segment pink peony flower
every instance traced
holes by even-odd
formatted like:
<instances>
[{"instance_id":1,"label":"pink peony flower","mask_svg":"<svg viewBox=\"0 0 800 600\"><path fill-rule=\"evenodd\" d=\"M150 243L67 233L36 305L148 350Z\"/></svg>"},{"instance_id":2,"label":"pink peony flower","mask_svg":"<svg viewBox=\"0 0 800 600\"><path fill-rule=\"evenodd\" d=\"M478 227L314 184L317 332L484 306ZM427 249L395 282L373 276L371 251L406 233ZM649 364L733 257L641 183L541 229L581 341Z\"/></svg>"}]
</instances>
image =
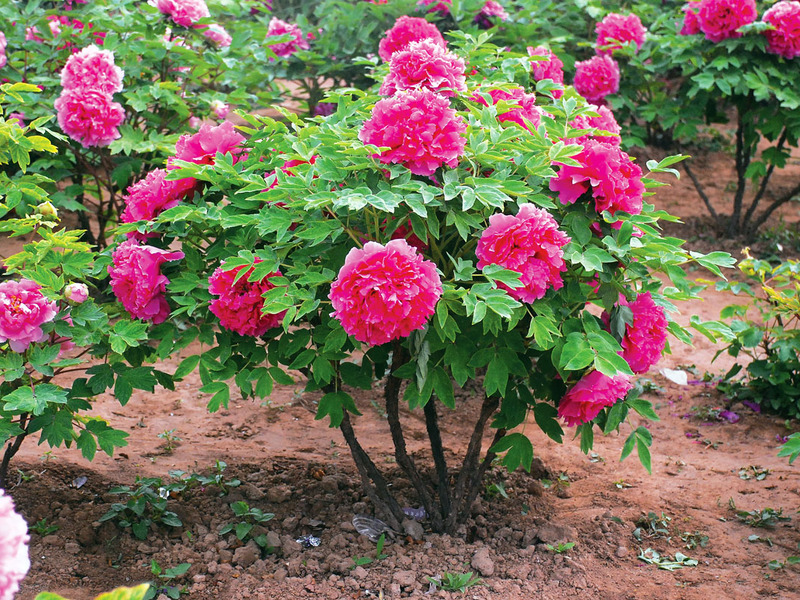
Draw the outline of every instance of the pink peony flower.
<instances>
[{"instance_id":1,"label":"pink peony flower","mask_svg":"<svg viewBox=\"0 0 800 600\"><path fill-rule=\"evenodd\" d=\"M6 49L7 45L7 40L5 34L0 30L0 68L3 68L7 63Z\"/></svg>"},{"instance_id":2,"label":"pink peony flower","mask_svg":"<svg viewBox=\"0 0 800 600\"><path fill-rule=\"evenodd\" d=\"M623 48L621 43L630 42L635 42L637 52L641 48L646 38L646 31L639 17L635 14L625 15L610 13L600 22L596 24L595 30L597 34L596 47L598 54L611 54L614 50Z\"/></svg>"},{"instance_id":3,"label":"pink peony flower","mask_svg":"<svg viewBox=\"0 0 800 600\"><path fill-rule=\"evenodd\" d=\"M558 415L569 426L576 426L590 421L595 418L604 407L611 406L624 397L634 387L630 377L623 375L609 377L597 371L592 371L576 383L565 395L561 400L558 407Z\"/></svg>"},{"instance_id":4,"label":"pink peony flower","mask_svg":"<svg viewBox=\"0 0 800 600\"><path fill-rule=\"evenodd\" d=\"M110 95L96 90L82 88L70 89L63 90L61 95L55 102L58 123L62 130L72 139L81 143L85 147L98 146L106 146L121 136L117 128L124 122L125 114L121 105L113 101Z\"/></svg>"},{"instance_id":5,"label":"pink peony flower","mask_svg":"<svg viewBox=\"0 0 800 600\"><path fill-rule=\"evenodd\" d=\"M275 287L270 281L271 277L281 277L281 272L272 272L259 281L251 282L247 280L255 267L251 267L235 282L237 275L245 266L240 266L226 272L221 268L216 269L209 279L209 291L212 295L219 296L211 301L209 308L219 319L222 326L241 335L256 336L264 335L269 329L279 327L286 311L276 314L262 314L262 308L264 304L263 294ZM254 262L259 263L260 259L256 258Z\"/></svg>"},{"instance_id":6,"label":"pink peony flower","mask_svg":"<svg viewBox=\"0 0 800 600\"><path fill-rule=\"evenodd\" d=\"M218 119L225 119L229 113L231 108L229 104L227 104L220 100L215 100L210 103L210 109Z\"/></svg>"},{"instance_id":7,"label":"pink peony flower","mask_svg":"<svg viewBox=\"0 0 800 600\"><path fill-rule=\"evenodd\" d=\"M61 85L66 89L89 89L108 94L119 92L123 89L122 81L123 75L123 70L115 65L114 54L107 50L100 50L96 45L90 45L69 57L61 73Z\"/></svg>"},{"instance_id":8,"label":"pink peony flower","mask_svg":"<svg viewBox=\"0 0 800 600\"><path fill-rule=\"evenodd\" d=\"M507 290L510 296L523 302L531 303L543 297L550 287L557 290L563 287L561 273L566 270L562 249L571 239L558 228L558 223L546 210L538 208L531 204L522 204L516 216L495 213L489 218L490 225L481 235L476 251L479 261L477 266L482 269L492 263L519 273L522 287L512 289L499 282L498 286Z\"/></svg>"},{"instance_id":9,"label":"pink peony flower","mask_svg":"<svg viewBox=\"0 0 800 600\"><path fill-rule=\"evenodd\" d=\"M429 7L426 12L428 13L437 12L441 13L443 15L448 15L450 12L450 7L453 0L418 0L417 6L424 7Z\"/></svg>"},{"instance_id":10,"label":"pink peony flower","mask_svg":"<svg viewBox=\"0 0 800 600\"><path fill-rule=\"evenodd\" d=\"M52 321L58 311L56 303L50 300L41 293L41 287L33 281L25 279L18 281L7 281L0 283L0 343L8 341L10 348L15 352L24 352L31 343L44 341L47 336L41 328L42 324Z\"/></svg>"},{"instance_id":11,"label":"pink peony flower","mask_svg":"<svg viewBox=\"0 0 800 600\"><path fill-rule=\"evenodd\" d=\"M440 278L433 263L424 259L403 239L390 240L385 246L374 242L367 242L362 249L352 249L348 254L336 280L331 284L330 297L334 310L332 316L340 321L345 331L359 341L372 345L378 345L410 335L412 331L423 328L432 315L443 290Z\"/></svg>"},{"instance_id":12,"label":"pink peony flower","mask_svg":"<svg viewBox=\"0 0 800 600\"><path fill-rule=\"evenodd\" d=\"M494 104L503 101L512 106L511 108L502 113L498 112L498 122L513 122L518 124L525 129L529 129L528 122L532 125L534 129L538 128L541 121L541 110L535 104L535 95L525 93L523 88L515 87L510 90L496 89L491 89L487 90L488 95L492 98ZM474 95L473 100L485 106L489 105L481 95Z\"/></svg>"},{"instance_id":13,"label":"pink peony flower","mask_svg":"<svg viewBox=\"0 0 800 600\"><path fill-rule=\"evenodd\" d=\"M482 29L491 29L495 24L490 17L495 17L501 21L506 21L510 18L504 7L494 0L486 0L484 5L474 18L473 23L477 24Z\"/></svg>"},{"instance_id":14,"label":"pink peony flower","mask_svg":"<svg viewBox=\"0 0 800 600\"><path fill-rule=\"evenodd\" d=\"M409 168L413 174L430 175L444 163L453 168L457 166L459 157L463 154L466 141L463 135L466 130L466 123L450 106L447 99L427 89L397 92L394 96L378 101L373 109L371 118L365 122L358 136L365 144L390 147L376 156L382 163L399 163Z\"/></svg>"},{"instance_id":15,"label":"pink peony flower","mask_svg":"<svg viewBox=\"0 0 800 600\"><path fill-rule=\"evenodd\" d=\"M576 71L573 84L577 92L589 101L595 103L600 103L607 95L616 93L619 89L620 75L619 65L608 55L597 55L585 61L579 61L575 63Z\"/></svg>"},{"instance_id":16,"label":"pink peony flower","mask_svg":"<svg viewBox=\"0 0 800 600\"><path fill-rule=\"evenodd\" d=\"M163 169L156 169L149 172L145 178L128 187L127 194L124 198L125 208L120 217L121 223L131 223L144 220L149 221L153 220L162 212L177 205L185 196L191 192L194 184L189 178L171 181L165 179L167 172ZM154 234L142 234L138 232L130 232L127 237L142 240L148 237L153 237Z\"/></svg>"},{"instance_id":17,"label":"pink peony flower","mask_svg":"<svg viewBox=\"0 0 800 600\"><path fill-rule=\"evenodd\" d=\"M205 0L155 0L155 5L159 11L171 17L176 24L186 27L192 27L198 20L210 17L210 13Z\"/></svg>"},{"instance_id":18,"label":"pink peony flower","mask_svg":"<svg viewBox=\"0 0 800 600\"><path fill-rule=\"evenodd\" d=\"M203 35L219 47L229 47L232 41L232 37L228 33L225 28L218 24L211 24L203 31Z\"/></svg>"},{"instance_id":19,"label":"pink peony flower","mask_svg":"<svg viewBox=\"0 0 800 600\"><path fill-rule=\"evenodd\" d=\"M621 344L623 351L621 355L628 363L634 373L640 374L645 372L659 361L666 345L668 322L663 308L655 304L650 293L646 292L637 295L636 299L629 303L623 297L619 300L621 305L627 306L633 311L633 323L626 326L626 332Z\"/></svg>"},{"instance_id":20,"label":"pink peony flower","mask_svg":"<svg viewBox=\"0 0 800 600\"><path fill-rule=\"evenodd\" d=\"M175 159L198 164L214 165L217 153L225 154L230 153L234 155L234 162L243 158L240 146L245 140L244 136L238 133L231 122L225 121L217 126L207 123L202 124L198 132L194 134L181 136L176 144L176 152L174 156L167 158L167 170L177 168L174 164Z\"/></svg>"},{"instance_id":21,"label":"pink peony flower","mask_svg":"<svg viewBox=\"0 0 800 600\"><path fill-rule=\"evenodd\" d=\"M591 188L597 212L608 211L613 215L619 210L635 215L641 212L645 187L641 181L642 171L618 146L590 139L583 143L584 150L572 158L581 163L580 167L563 165L556 177L550 180L550 189L558 193L561 204L573 204L577 199Z\"/></svg>"},{"instance_id":22,"label":"pink peony flower","mask_svg":"<svg viewBox=\"0 0 800 600\"><path fill-rule=\"evenodd\" d=\"M182 259L185 255L179 251L172 252L147 245L139 245L135 240L127 240L119 245L112 254L113 266L107 267L111 277L110 282L114 294L132 317L157 324L166 320L170 313L170 308L164 296L169 279L161 273L160 268L163 263Z\"/></svg>"},{"instance_id":23,"label":"pink peony flower","mask_svg":"<svg viewBox=\"0 0 800 600\"><path fill-rule=\"evenodd\" d=\"M767 39L767 51L782 56L787 59L791 59L800 56L800 2L783 0L774 5L764 13L762 20L772 25L775 29L763 32Z\"/></svg>"},{"instance_id":24,"label":"pink peony flower","mask_svg":"<svg viewBox=\"0 0 800 600\"><path fill-rule=\"evenodd\" d=\"M528 56L546 57L546 60L531 60L531 68L534 81L539 81L547 79L551 80L555 83L564 84L563 62L551 51L543 46L533 47L528 46L527 50ZM551 92L555 99L559 99L563 94L563 90L555 90Z\"/></svg>"},{"instance_id":25,"label":"pink peony flower","mask_svg":"<svg viewBox=\"0 0 800 600\"><path fill-rule=\"evenodd\" d=\"M586 140L593 139L613 145L620 145L621 141L620 136L621 128L615 118L611 109L604 105L599 106L589 105L591 109L598 113L599 116L593 117L582 115L570 122L570 126L576 129L596 129L613 135L597 135L589 134L579 137L566 139L564 140L574 144L583 144Z\"/></svg>"},{"instance_id":26,"label":"pink peony flower","mask_svg":"<svg viewBox=\"0 0 800 600\"><path fill-rule=\"evenodd\" d=\"M267 37L285 35L290 35L294 38L288 42L274 43L268 45L277 56L284 57L289 56L300 50L308 50L310 47L298 25L288 23L277 18L273 17L270 22L267 33Z\"/></svg>"},{"instance_id":27,"label":"pink peony flower","mask_svg":"<svg viewBox=\"0 0 800 600\"><path fill-rule=\"evenodd\" d=\"M87 300L89 295L89 291L87 285L83 283L71 283L66 286L64 290L64 298L70 302L76 304L80 304Z\"/></svg>"},{"instance_id":28,"label":"pink peony flower","mask_svg":"<svg viewBox=\"0 0 800 600\"><path fill-rule=\"evenodd\" d=\"M0 600L12 600L19 589L19 584L24 578L30 567L28 552L29 537L26 523L22 516L15 512L12 499L0 488Z\"/></svg>"},{"instance_id":29,"label":"pink peony flower","mask_svg":"<svg viewBox=\"0 0 800 600\"><path fill-rule=\"evenodd\" d=\"M379 56L385 62L389 62L395 52L406 49L410 43L425 39L429 39L446 49L446 43L436 26L421 18L401 16L396 21L393 27L387 31L379 43Z\"/></svg>"},{"instance_id":30,"label":"pink peony flower","mask_svg":"<svg viewBox=\"0 0 800 600\"><path fill-rule=\"evenodd\" d=\"M684 20L679 35L693 35L700 34L701 31L697 15L699 8L700 0L689 1L683 8Z\"/></svg>"},{"instance_id":31,"label":"pink peony flower","mask_svg":"<svg viewBox=\"0 0 800 600\"><path fill-rule=\"evenodd\" d=\"M699 27L707 39L713 42L718 42L730 38L737 38L742 36L735 30L754 21L757 17L756 0L701 0L697 17Z\"/></svg>"},{"instance_id":32,"label":"pink peony flower","mask_svg":"<svg viewBox=\"0 0 800 600\"><path fill-rule=\"evenodd\" d=\"M465 64L463 60L431 39L424 39L410 44L406 49L396 52L391 56L389 72L380 88L379 93L383 95L392 95L398 90L426 88L446 96L455 96L457 92L466 91L465 76Z\"/></svg>"}]
</instances>

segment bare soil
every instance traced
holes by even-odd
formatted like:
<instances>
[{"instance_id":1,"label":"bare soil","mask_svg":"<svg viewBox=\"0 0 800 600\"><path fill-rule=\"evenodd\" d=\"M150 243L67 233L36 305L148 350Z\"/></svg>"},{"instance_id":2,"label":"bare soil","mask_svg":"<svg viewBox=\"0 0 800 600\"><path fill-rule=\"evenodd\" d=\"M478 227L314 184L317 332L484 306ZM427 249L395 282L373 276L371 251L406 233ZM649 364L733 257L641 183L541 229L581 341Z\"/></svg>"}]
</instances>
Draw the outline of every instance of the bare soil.
<instances>
[{"instance_id":1,"label":"bare soil","mask_svg":"<svg viewBox=\"0 0 800 600\"><path fill-rule=\"evenodd\" d=\"M109 396L101 397L92 411L131 433L128 446L111 458L102 454L89 464L73 449L50 449L28 439L12 466L19 477L10 493L31 526L43 519L59 529L45 536L31 532L31 570L18 599L29 600L44 589L82 600L114 587L153 580L151 560L166 568L190 562L188 573L166 584L178 585L189 599L354 598L405 597L468 598L716 599L799 598L797 566L773 570L765 565L798 554L799 470L776 456L778 439L799 428L735 403L731 408L741 417L737 423L703 421L692 416L693 407L725 406L727 399L700 380L705 372L720 374L732 364L724 356L712 363L717 348L699 336L693 349L673 341L672 353L643 378L661 421L648 425L653 435L653 473L649 476L633 455L620 464L619 455L627 432L595 440L595 455L582 455L576 440L559 445L539 433L534 423L524 426L538 454L531 474L493 469L461 537L434 535L426 528L421 540L399 537L387 540L383 558L376 557L376 544L354 530L353 514L372 513L340 433L314 418L318 395L301 393L303 383L276 389L269 403L233 399L228 410L209 415L197 376L190 376L174 391L136 392L124 408ZM209 474L218 459L228 463L223 477L243 482L222 495L217 485L197 486L170 497L167 506L180 517L183 527L153 526L143 542L112 522L98 521L120 497L108 492L114 485L134 486L135 477L157 477L169 484L171 470ZM417 507L413 493L394 463L379 394L357 394L356 432L379 466L387 470L406 506ZM659 191L656 205L691 221L674 233L701 246L709 228L702 222L702 207L687 180ZM239 500L276 516L252 531L271 540L269 552L218 532L223 525L238 522L229 505ZM451 465L464 451L472 424L448 410L440 421ZM735 297L710 291L703 302L682 306L677 319L688 322L690 314L713 320ZM431 464L424 442L424 417L406 410L401 414L416 461ZM473 571L483 579L464 594L433 590L428 578ZM741 510L780 509L788 519L769 529L753 528L738 519L729 502ZM673 571L661 570L638 557L648 548L673 558L678 551L699 562ZM657 369L693 366L690 385L680 386L666 379ZM702 174L725 174L724 165L710 155ZM479 399L465 392L458 399L467 409L479 410ZM309 533L319 538L320 546L305 548L294 541ZM791 205L781 212L787 223L798 220ZM653 522L663 532L647 535L647 521ZM570 541L576 545L561 554L553 550ZM173 357L164 368L174 369L182 357ZM724 184L711 191L721 202Z\"/></svg>"}]
</instances>

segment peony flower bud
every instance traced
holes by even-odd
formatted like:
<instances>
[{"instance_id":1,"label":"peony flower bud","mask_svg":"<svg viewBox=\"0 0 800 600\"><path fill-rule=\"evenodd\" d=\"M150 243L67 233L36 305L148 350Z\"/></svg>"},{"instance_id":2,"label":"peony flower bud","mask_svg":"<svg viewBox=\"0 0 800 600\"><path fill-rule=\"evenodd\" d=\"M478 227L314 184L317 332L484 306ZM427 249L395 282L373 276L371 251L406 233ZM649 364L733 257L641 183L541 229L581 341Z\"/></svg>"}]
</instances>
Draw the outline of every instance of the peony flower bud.
<instances>
[{"instance_id":1,"label":"peony flower bud","mask_svg":"<svg viewBox=\"0 0 800 600\"><path fill-rule=\"evenodd\" d=\"M83 303L88 297L88 287L82 283L71 283L64 288L64 295L65 299L76 304Z\"/></svg>"},{"instance_id":2,"label":"peony flower bud","mask_svg":"<svg viewBox=\"0 0 800 600\"><path fill-rule=\"evenodd\" d=\"M58 221L58 213L57 209L53 206L51 202L46 201L37 205L35 212L43 217L46 221Z\"/></svg>"}]
</instances>

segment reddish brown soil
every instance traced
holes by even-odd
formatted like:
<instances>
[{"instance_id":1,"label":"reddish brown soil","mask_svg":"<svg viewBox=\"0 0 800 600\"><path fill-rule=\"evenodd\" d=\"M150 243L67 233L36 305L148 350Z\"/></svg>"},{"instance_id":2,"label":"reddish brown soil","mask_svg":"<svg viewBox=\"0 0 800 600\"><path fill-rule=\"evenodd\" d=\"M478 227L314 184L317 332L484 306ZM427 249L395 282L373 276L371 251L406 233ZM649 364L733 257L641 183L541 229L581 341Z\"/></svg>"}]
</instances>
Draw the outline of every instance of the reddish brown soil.
<instances>
[{"instance_id":1,"label":"reddish brown soil","mask_svg":"<svg viewBox=\"0 0 800 600\"><path fill-rule=\"evenodd\" d=\"M426 533L420 543L391 539L384 550L387 557L354 569L353 557L375 557L375 544L353 531L353 513L371 513L340 433L313 419L317 395L300 393L303 384L276 389L269 404L234 399L227 411L209 415L196 378L190 375L174 392L136 393L125 408L106 396L97 401L94 412L131 433L129 446L111 458L102 455L89 464L73 450L48 450L28 439L12 467L22 472L11 493L30 524L45 518L60 529L46 538L32 532L30 572L18 599L29 600L42 590L55 591L75 600L84 600L112 587L151 580L151 559L166 569L187 561L193 566L177 583L186 589L183 597L232 599L422 597L429 589L428 576L482 570L482 585L469 588L466 598L544 598L640 599L797 598L797 566L772 571L765 564L798 554L797 510L800 505L800 477L796 468L776 456L777 436L791 433L782 421L734 404L740 422L707 424L686 417L693 407L724 404L725 400L710 386L672 384L654 369L647 377L664 390L647 393L662 420L649 426L653 434L653 475L648 475L634 457L618 462L626 431L595 442L595 456L583 456L575 440L557 445L538 432L534 423L526 427L540 460L531 474L491 470L487 483L503 484L509 498L483 493L461 539ZM221 498L216 487L194 488L168 501L183 522L183 528L154 527L144 542L111 523L97 522L119 497L108 493L113 485L133 485L136 475L169 479L170 469L208 473L217 459L227 461L226 478L238 477L244 484ZM363 394L356 399L363 416L354 419L357 433L377 464L395 477L397 491L408 506L417 502L394 466L386 422L371 396ZM281 548L262 556L239 543L233 535L219 536L218 527L236 520L228 505L239 499L276 516L262 527ZM676 343L658 367L695 365L699 374L724 372L731 363L723 358L711 364L717 348L701 337L693 349ZM682 216L699 217L701 206L686 181L658 193L658 206ZM771 529L755 529L739 521L728 505L731 499L740 510L777 509L794 518ZM441 420L451 463L465 448L471 425L451 412ZM670 556L680 551L700 562L672 573L638 560L639 551L649 548ZM402 412L411 451L424 464L428 461L421 414ZM681 307L684 323L693 313L712 320L735 297L709 292L704 302ZM633 536L636 521L649 512L670 517L666 535L638 540ZM292 540L310 532L322 538L319 548L302 549ZM739 478L740 469L754 466L771 471L763 480ZM688 532L709 537L706 546L688 549L682 536ZM181 439L170 453L158 434L172 430ZM701 239L708 232L701 227L677 230L676 235ZM546 547L575 541L573 549L558 555ZM478 410L477 399L465 393L458 401L471 408ZM433 598L461 598L461 594L438 591ZM79 490L71 485L79 475L89 478ZM703 173L724 172L711 161ZM754 534L771 543L747 541ZM174 357L166 367L174 369L181 357Z\"/></svg>"}]
</instances>

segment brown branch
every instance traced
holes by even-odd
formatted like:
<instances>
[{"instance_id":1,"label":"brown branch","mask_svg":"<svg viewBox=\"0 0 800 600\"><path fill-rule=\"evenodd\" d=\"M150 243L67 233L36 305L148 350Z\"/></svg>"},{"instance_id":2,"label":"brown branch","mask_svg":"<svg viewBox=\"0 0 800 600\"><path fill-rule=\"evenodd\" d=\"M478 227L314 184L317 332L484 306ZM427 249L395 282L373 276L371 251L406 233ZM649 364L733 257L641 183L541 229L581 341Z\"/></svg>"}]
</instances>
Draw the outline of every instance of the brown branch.
<instances>
[{"instance_id":1,"label":"brown branch","mask_svg":"<svg viewBox=\"0 0 800 600\"><path fill-rule=\"evenodd\" d=\"M426 426L437 476L438 494L442 517L446 519L450 513L451 507L449 484L448 471L441 438L441 431L438 424L438 415L436 406L432 397L424 408L424 412L426 419Z\"/></svg>"},{"instance_id":2,"label":"brown branch","mask_svg":"<svg viewBox=\"0 0 800 600\"><path fill-rule=\"evenodd\" d=\"M496 453L491 451L491 448L505 436L507 430L502 428L497 430L492 442L479 468L473 472L473 476L470 480L465 505L465 509L461 511L458 521L463 524L469 516L470 512L469 510L475 500L480 489L480 485L485 476L486 472L496 456Z\"/></svg>"},{"instance_id":3,"label":"brown branch","mask_svg":"<svg viewBox=\"0 0 800 600\"><path fill-rule=\"evenodd\" d=\"M800 193L800 183L792 189L792 190L775 201L762 213L752 226L748 227L747 231L747 235L750 236L754 235L758 229L762 226L773 212L782 205L790 201Z\"/></svg>"},{"instance_id":4,"label":"brown branch","mask_svg":"<svg viewBox=\"0 0 800 600\"><path fill-rule=\"evenodd\" d=\"M765 192L772 175L775 169L775 163L773 162L769 166L765 175L762 179L761 183L757 192L743 219L743 225L749 229L748 226L755 212L757 207ZM777 144L774 148L779 152L782 150L787 138L788 132L787 127L784 127Z\"/></svg>"},{"instance_id":5,"label":"brown branch","mask_svg":"<svg viewBox=\"0 0 800 600\"><path fill-rule=\"evenodd\" d=\"M683 161L682 166L692 181L696 191L706 206L711 216L716 221L720 220L718 214L713 207L708 196L705 192L703 187L689 166L688 161Z\"/></svg>"},{"instance_id":6,"label":"brown branch","mask_svg":"<svg viewBox=\"0 0 800 600\"><path fill-rule=\"evenodd\" d=\"M4 454L2 461L0 464L0 489L5 489L7 482L7 477L9 464L14 455L17 453L27 434L27 423L29 415L26 413L21 413L20 418L19 425L23 432L15 437L13 443L9 443Z\"/></svg>"}]
</instances>

